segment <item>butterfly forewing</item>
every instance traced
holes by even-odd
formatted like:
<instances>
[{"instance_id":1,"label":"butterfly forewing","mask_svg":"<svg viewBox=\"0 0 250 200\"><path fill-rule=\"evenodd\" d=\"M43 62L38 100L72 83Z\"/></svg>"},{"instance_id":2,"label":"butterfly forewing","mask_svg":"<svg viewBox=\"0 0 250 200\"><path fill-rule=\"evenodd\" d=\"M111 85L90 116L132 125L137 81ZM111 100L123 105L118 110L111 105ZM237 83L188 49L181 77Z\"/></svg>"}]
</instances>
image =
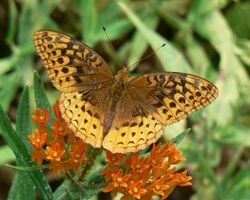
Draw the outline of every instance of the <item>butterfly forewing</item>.
<instances>
[{"instance_id":1,"label":"butterfly forewing","mask_svg":"<svg viewBox=\"0 0 250 200\"><path fill-rule=\"evenodd\" d=\"M212 102L218 95L218 91L216 87L212 83L207 80L194 75L172 72L168 73L163 73L147 74L143 76L138 77L131 81L131 86L133 89L131 95L135 95L140 96L140 98L144 100L144 105L151 104L151 114L161 121L161 123L166 125L174 123L180 120L194 112L203 108Z\"/></svg>"},{"instance_id":2,"label":"butterfly forewing","mask_svg":"<svg viewBox=\"0 0 250 200\"><path fill-rule=\"evenodd\" d=\"M55 87L59 90L65 92L70 92L82 90L86 90L98 88L101 83L105 83L110 82L113 77L112 71L101 57L87 46L77 41L71 37L57 32L51 31L39 31L35 32L34 37L34 42L37 52L42 59L49 75Z\"/></svg>"}]
</instances>

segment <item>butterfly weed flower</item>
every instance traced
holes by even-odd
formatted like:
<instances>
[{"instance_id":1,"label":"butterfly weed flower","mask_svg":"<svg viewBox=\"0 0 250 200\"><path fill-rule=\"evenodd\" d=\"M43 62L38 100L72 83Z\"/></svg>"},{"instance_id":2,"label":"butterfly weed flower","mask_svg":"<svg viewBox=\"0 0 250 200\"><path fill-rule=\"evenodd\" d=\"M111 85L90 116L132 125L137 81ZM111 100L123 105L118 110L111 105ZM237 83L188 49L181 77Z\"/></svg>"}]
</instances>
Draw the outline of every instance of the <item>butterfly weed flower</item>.
<instances>
[{"instance_id":1,"label":"butterfly weed flower","mask_svg":"<svg viewBox=\"0 0 250 200\"><path fill-rule=\"evenodd\" d=\"M42 132L47 132L47 125L50 120L49 110L46 108L42 113L41 111L38 107L36 110L36 115L32 116L33 120L35 121L38 126L38 129Z\"/></svg>"},{"instance_id":2,"label":"butterfly weed flower","mask_svg":"<svg viewBox=\"0 0 250 200\"><path fill-rule=\"evenodd\" d=\"M112 196L115 196L118 192L122 192L125 193L128 186L128 180L130 179L131 175L132 174L129 174L123 175L123 171L122 169L118 169L120 170L116 173L113 173L111 174L112 180L110 184L107 184L109 185L102 190L105 192L111 192Z\"/></svg>"},{"instance_id":3,"label":"butterfly weed flower","mask_svg":"<svg viewBox=\"0 0 250 200\"><path fill-rule=\"evenodd\" d=\"M58 143L54 143L54 145L52 147L48 146L46 148L48 153L47 158L48 162L49 160L50 162L49 168L53 171L53 175L56 175L60 170L63 173L65 173L65 170L64 165L62 161L63 157L65 153L65 149Z\"/></svg>"},{"instance_id":4,"label":"butterfly weed flower","mask_svg":"<svg viewBox=\"0 0 250 200\"><path fill-rule=\"evenodd\" d=\"M43 148L45 145L47 141L48 137L48 133L41 133L38 128L37 130L36 128L34 136L30 135L29 134L29 139L32 144L34 148L33 152L32 153L32 162L37 161L38 165L41 165L43 160L46 158L46 154Z\"/></svg>"},{"instance_id":5,"label":"butterfly weed flower","mask_svg":"<svg viewBox=\"0 0 250 200\"><path fill-rule=\"evenodd\" d=\"M172 144L168 140L164 146L160 144L154 145L149 154L143 155L139 152L135 153L130 153L128 156L120 154L113 154L106 150L106 157L107 165L101 175L105 175L105 180L107 184L103 191L106 192L111 192L113 197L118 193L122 193L123 195L122 199L146 199L150 200L154 196L159 196L164 199L168 197L174 189L178 186L190 186L192 177L187 175L187 171L177 172L175 165L184 161L181 151L176 149L176 144Z\"/></svg>"},{"instance_id":6,"label":"butterfly weed flower","mask_svg":"<svg viewBox=\"0 0 250 200\"><path fill-rule=\"evenodd\" d=\"M69 154L70 154L70 158L67 164L67 168L72 168L75 174L76 173L77 173L82 162L83 161L87 160L87 156L86 158L85 153L87 152L88 148L87 144L81 141L83 140L80 139L76 139L76 143L71 146L71 150Z\"/></svg>"},{"instance_id":7,"label":"butterfly weed flower","mask_svg":"<svg viewBox=\"0 0 250 200\"><path fill-rule=\"evenodd\" d=\"M29 139L33 146L32 161L36 161L41 166L43 162L48 163L49 167L52 171L53 175L56 175L59 171L63 174L67 173L69 170L76 174L81 170L81 174L85 169L81 168L83 166L90 168L92 165L93 160L86 157L86 154L89 146L80 139L75 136L69 129L61 115L59 108L58 102L52 107L54 108L55 120L51 128L52 133L49 137L47 126L51 118L48 108L43 111L37 108L36 110L36 114L32 117L36 124L37 124L37 128L34 135L29 135ZM84 164L84 162L88 162L86 166Z\"/></svg>"}]
</instances>

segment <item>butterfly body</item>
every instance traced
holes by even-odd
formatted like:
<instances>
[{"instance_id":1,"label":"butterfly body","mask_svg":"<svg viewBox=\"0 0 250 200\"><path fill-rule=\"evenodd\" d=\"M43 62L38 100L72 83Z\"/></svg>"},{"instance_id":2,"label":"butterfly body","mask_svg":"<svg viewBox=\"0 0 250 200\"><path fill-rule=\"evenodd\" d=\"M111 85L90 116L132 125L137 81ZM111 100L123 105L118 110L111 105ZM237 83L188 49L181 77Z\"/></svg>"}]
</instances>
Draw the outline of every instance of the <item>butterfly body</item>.
<instances>
[{"instance_id":1,"label":"butterfly body","mask_svg":"<svg viewBox=\"0 0 250 200\"><path fill-rule=\"evenodd\" d=\"M195 75L173 72L153 73L137 77L131 80L129 78L130 74L127 68L122 68L115 76L105 61L95 52L91 48L67 35L52 31L43 30L35 32L34 37L34 42L37 52L42 59L54 86L61 92L60 103L59 105L61 113L66 122L73 132L84 141L96 147L103 147L114 153L118 153L135 152L155 142L161 135L165 126L176 122L211 103L218 96L218 90L211 82Z\"/></svg>"}]
</instances>

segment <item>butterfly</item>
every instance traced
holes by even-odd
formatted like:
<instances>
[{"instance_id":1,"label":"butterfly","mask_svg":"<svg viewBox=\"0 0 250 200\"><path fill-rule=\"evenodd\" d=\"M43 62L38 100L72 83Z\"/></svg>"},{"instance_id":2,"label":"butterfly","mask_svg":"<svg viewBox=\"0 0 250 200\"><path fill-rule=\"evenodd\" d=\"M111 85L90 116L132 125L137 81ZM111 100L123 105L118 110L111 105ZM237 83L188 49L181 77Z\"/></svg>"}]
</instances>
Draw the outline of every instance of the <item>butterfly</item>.
<instances>
[{"instance_id":1,"label":"butterfly","mask_svg":"<svg viewBox=\"0 0 250 200\"><path fill-rule=\"evenodd\" d=\"M135 152L144 148L157 141L163 133L163 128L184 118L214 101L218 94L218 90L214 84L207 80L197 76L189 74L174 72L165 72L146 74L130 80L130 74L127 68L122 68L115 76L106 62L96 52L86 45L65 34L47 30L41 30L34 33L34 43L37 53L42 59L48 74L53 84L61 93L59 104L61 114L67 124L74 133L85 142L90 144L95 147L103 147L113 153L120 153Z\"/></svg>"}]
</instances>

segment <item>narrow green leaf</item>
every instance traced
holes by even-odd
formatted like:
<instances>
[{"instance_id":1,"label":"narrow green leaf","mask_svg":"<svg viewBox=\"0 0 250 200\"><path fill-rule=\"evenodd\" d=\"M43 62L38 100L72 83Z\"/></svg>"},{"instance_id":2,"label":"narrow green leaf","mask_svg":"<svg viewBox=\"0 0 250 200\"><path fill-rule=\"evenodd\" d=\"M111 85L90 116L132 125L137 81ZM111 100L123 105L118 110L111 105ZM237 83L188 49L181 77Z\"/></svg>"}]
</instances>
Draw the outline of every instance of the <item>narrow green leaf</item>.
<instances>
[{"instance_id":1,"label":"narrow green leaf","mask_svg":"<svg viewBox=\"0 0 250 200\"><path fill-rule=\"evenodd\" d=\"M16 26L17 20L17 14L18 14L16 5L14 0L8 0L9 4L9 10L8 14L9 12L8 21L8 31L5 39L8 44L12 44L14 43L14 39L16 31L17 24Z\"/></svg>"},{"instance_id":2,"label":"narrow green leaf","mask_svg":"<svg viewBox=\"0 0 250 200\"><path fill-rule=\"evenodd\" d=\"M113 23L115 20L120 18L121 12L120 8L119 7L115 1L113 1L107 5L107 7L100 12L98 16L98 22L97 27L101 29L102 27L106 27L108 23L109 24Z\"/></svg>"},{"instance_id":3,"label":"narrow green leaf","mask_svg":"<svg viewBox=\"0 0 250 200\"><path fill-rule=\"evenodd\" d=\"M147 42L143 37L142 33L138 31L137 30L133 36L131 43L131 49L128 60L128 66L129 66L134 63L138 61L146 50L147 46L148 48L148 44ZM153 30L156 28L158 21L157 17L154 15L150 15L146 18L145 18L144 22L147 26L148 27ZM138 48L139 47L141 48ZM132 69L131 70L132 72Z\"/></svg>"},{"instance_id":4,"label":"narrow green leaf","mask_svg":"<svg viewBox=\"0 0 250 200\"><path fill-rule=\"evenodd\" d=\"M226 15L227 20L229 23L232 29L237 35L238 36L242 38L249 39L250 37L250 25L249 20L244 20L250 18L250 11L249 13L250 7L250 2L248 1L244 1L246 2L239 2L234 4L227 10Z\"/></svg>"},{"instance_id":5,"label":"narrow green leaf","mask_svg":"<svg viewBox=\"0 0 250 200\"><path fill-rule=\"evenodd\" d=\"M23 167L27 166L27 167L31 166L35 166L35 164L31 162L31 156L21 138L14 130L11 125L11 123L8 117L3 110L1 106L0 109L0 132L2 136L7 144L12 150L13 151ZM27 171L29 172L25 172L33 181L40 193L43 199L52 199L52 194L51 189L45 177L42 172L38 171Z\"/></svg>"},{"instance_id":6,"label":"narrow green leaf","mask_svg":"<svg viewBox=\"0 0 250 200\"><path fill-rule=\"evenodd\" d=\"M30 155L32 151L32 146L30 142L28 140L28 134L31 134L30 114L29 95L29 90L27 86L26 86L23 91L22 95L20 98L19 104L17 112L17 120L16 129L17 133L21 138L22 140L29 152ZM26 173L21 171L17 171L10 191L8 196L8 200L20 199L24 199L31 200L35 199L36 193L35 186L30 176ZM19 167L22 166L22 163L18 156L15 164Z\"/></svg>"},{"instance_id":7,"label":"narrow green leaf","mask_svg":"<svg viewBox=\"0 0 250 200\"><path fill-rule=\"evenodd\" d=\"M1 101L0 103L1 105L4 109L6 111L8 110L10 102L12 101L16 94L16 90L17 91L20 79L20 75L19 77L18 74L14 73L7 76L9 76L8 78L2 87L1 91L0 92L0 97Z\"/></svg>"},{"instance_id":8,"label":"narrow green leaf","mask_svg":"<svg viewBox=\"0 0 250 200\"><path fill-rule=\"evenodd\" d=\"M171 143L176 143L178 145L182 142L185 137L191 130L191 128L189 128L187 129L176 136L175 138L171 139Z\"/></svg>"},{"instance_id":9,"label":"narrow green leaf","mask_svg":"<svg viewBox=\"0 0 250 200\"><path fill-rule=\"evenodd\" d=\"M158 57L164 68L165 69L169 71L173 71L190 72L190 67L189 65L182 55L172 44L163 37L157 33L147 27L126 4L122 1L118 1L118 4L131 21L140 32L141 32L143 36L154 50L158 48L164 44L166 44L166 46L160 50L155 53Z\"/></svg>"},{"instance_id":10,"label":"narrow green leaf","mask_svg":"<svg viewBox=\"0 0 250 200\"><path fill-rule=\"evenodd\" d=\"M92 37L95 35L96 31L97 20L96 1L94 0L81 0L80 4L81 10L80 15L81 13L81 20L83 31L82 30L83 35L83 39L88 45L92 46L95 37Z\"/></svg>"},{"instance_id":11,"label":"narrow green leaf","mask_svg":"<svg viewBox=\"0 0 250 200\"><path fill-rule=\"evenodd\" d=\"M187 55L196 73L202 76L205 76L207 73L208 69L210 70L212 65L202 45L193 37L192 33L190 33L185 36L185 43L187 51Z\"/></svg>"},{"instance_id":12,"label":"narrow green leaf","mask_svg":"<svg viewBox=\"0 0 250 200\"><path fill-rule=\"evenodd\" d=\"M227 182L227 190L226 188L224 199L231 199L248 200L249 198L250 192L249 187L250 179L250 167L249 165L244 168L236 171L236 174L232 177L231 177L230 181ZM224 186L225 188L225 185Z\"/></svg>"},{"instance_id":13,"label":"narrow green leaf","mask_svg":"<svg viewBox=\"0 0 250 200\"><path fill-rule=\"evenodd\" d=\"M7 72L12 69L15 64L17 60L17 56L14 54L12 55L11 56L0 59L0 75L2 75L6 73Z\"/></svg>"},{"instance_id":14,"label":"narrow green leaf","mask_svg":"<svg viewBox=\"0 0 250 200\"><path fill-rule=\"evenodd\" d=\"M222 0L209 0L211 1L203 0L196 0L198 1L194 1L193 7L193 11L197 14L201 15L206 14L211 12L216 11L224 7L228 2L229 1L224 0L220 1Z\"/></svg>"},{"instance_id":15,"label":"narrow green leaf","mask_svg":"<svg viewBox=\"0 0 250 200\"><path fill-rule=\"evenodd\" d=\"M25 172L16 172L13 183L12 183L10 191L8 195L8 200L24 200L22 199L29 200L33 200L36 198L36 194L35 185L32 180L30 176ZM22 163L17 161L17 164Z\"/></svg>"},{"instance_id":16,"label":"narrow green leaf","mask_svg":"<svg viewBox=\"0 0 250 200\"><path fill-rule=\"evenodd\" d=\"M52 118L49 123L48 126L49 128L53 124L55 116L54 115L53 109L49 101L44 88L39 77L38 73L36 72L35 71L34 78L34 88L35 96L36 106L42 110L42 111L46 108L50 109L49 110L49 113Z\"/></svg>"},{"instance_id":17,"label":"narrow green leaf","mask_svg":"<svg viewBox=\"0 0 250 200\"><path fill-rule=\"evenodd\" d=\"M105 24L105 27L108 33L110 40L114 40L120 37L130 31L133 27L131 23L128 19L120 19L118 18L117 20L113 20L113 22L109 24ZM95 42L102 40L106 41L107 39L107 38L102 28L104 25L101 24L97 27L97 31L95 35Z\"/></svg>"},{"instance_id":18,"label":"narrow green leaf","mask_svg":"<svg viewBox=\"0 0 250 200\"><path fill-rule=\"evenodd\" d=\"M69 188L71 183L69 182L71 181L65 180L56 190L53 194L53 199L56 200L66 199L67 195L67 192L66 192L68 188Z\"/></svg>"},{"instance_id":19,"label":"narrow green leaf","mask_svg":"<svg viewBox=\"0 0 250 200\"><path fill-rule=\"evenodd\" d=\"M30 117L31 119L30 110L30 105L29 94L29 90L28 86L26 86L23 91L21 98L20 96L19 104L17 112L16 133L17 132L22 139L31 154L32 149L33 149L31 144L28 140L28 135L30 135L32 131L31 126Z\"/></svg>"}]
</instances>

